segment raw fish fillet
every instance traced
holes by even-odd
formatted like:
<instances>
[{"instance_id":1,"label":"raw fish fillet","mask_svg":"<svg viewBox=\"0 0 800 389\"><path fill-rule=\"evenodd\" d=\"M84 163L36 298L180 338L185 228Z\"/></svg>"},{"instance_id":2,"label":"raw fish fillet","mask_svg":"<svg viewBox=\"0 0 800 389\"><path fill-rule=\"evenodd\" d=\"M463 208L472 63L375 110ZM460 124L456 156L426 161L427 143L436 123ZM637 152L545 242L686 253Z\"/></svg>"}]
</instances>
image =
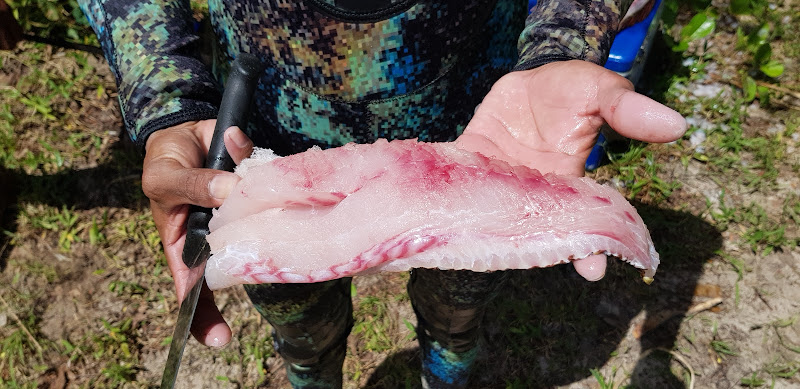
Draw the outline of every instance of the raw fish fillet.
<instances>
[{"instance_id":1,"label":"raw fish fillet","mask_svg":"<svg viewBox=\"0 0 800 389\"><path fill-rule=\"evenodd\" d=\"M314 149L287 157L276 157L268 150L259 150L236 169L242 180L211 219L209 241L212 254L206 268L207 283L212 290L244 283L296 283L315 282L379 271L404 271L414 268L467 269L478 271L547 267L600 253L616 256L639 268L645 277L654 276L659 260L647 229L637 212L618 191L585 178L544 175L528 167L516 166L457 148L454 143L423 143L412 140L386 142L382 140L370 145L351 144L330 150Z\"/></svg>"}]
</instances>

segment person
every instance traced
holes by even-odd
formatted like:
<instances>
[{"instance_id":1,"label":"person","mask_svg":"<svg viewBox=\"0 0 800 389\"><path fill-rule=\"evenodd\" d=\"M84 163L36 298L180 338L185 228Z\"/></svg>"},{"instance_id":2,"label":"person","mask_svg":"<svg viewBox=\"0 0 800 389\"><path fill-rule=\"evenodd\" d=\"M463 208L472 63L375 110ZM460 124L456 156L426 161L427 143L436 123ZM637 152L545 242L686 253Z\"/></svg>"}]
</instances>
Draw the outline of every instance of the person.
<instances>
[{"instance_id":1,"label":"person","mask_svg":"<svg viewBox=\"0 0 800 389\"><path fill-rule=\"evenodd\" d=\"M350 142L371 142L379 138L414 138L429 142L454 141L467 127L467 135L458 141L473 151L492 150L493 156L528 163L545 172L580 175L599 128L606 121L622 135L645 141L664 142L679 138L686 126L678 113L635 92L628 81L601 67L628 3L624 1L541 0L528 18L527 0L450 0L437 2L405 0L210 0L209 13L218 42L215 63L209 68L198 59L189 3L185 0L79 0L97 34L119 86L120 103L129 136L145 152L142 187L148 197L180 301L185 297L187 269L181 260L188 206L218 207L238 180L234 174L200 168L208 150L226 65L241 52L254 54L267 64L254 99L250 126L225 131L225 145L236 163L248 156L254 145L270 148L282 155L301 152L312 146L335 147ZM321 283L246 285L246 290L255 307L271 323L276 351L285 360L288 378L294 388L341 388L342 365L353 320L349 277ZM414 269L407 288L418 321L417 334L422 353L422 384L431 388L464 388L479 350L480 325L487 305L502 289L506 273ZM203 344L220 347L229 341L231 332L215 305L210 291L204 288L191 334ZM603 267L605 257L593 256L575 266Z\"/></svg>"}]
</instances>

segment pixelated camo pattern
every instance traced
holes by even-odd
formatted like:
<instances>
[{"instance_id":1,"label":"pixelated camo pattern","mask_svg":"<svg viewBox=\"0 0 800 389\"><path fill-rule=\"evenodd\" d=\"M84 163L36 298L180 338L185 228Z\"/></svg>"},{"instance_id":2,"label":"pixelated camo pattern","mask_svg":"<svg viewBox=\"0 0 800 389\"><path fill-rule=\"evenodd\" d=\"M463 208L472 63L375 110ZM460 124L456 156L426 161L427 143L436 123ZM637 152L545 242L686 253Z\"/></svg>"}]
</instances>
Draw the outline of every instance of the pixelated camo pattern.
<instances>
[{"instance_id":1,"label":"pixelated camo pattern","mask_svg":"<svg viewBox=\"0 0 800 389\"><path fill-rule=\"evenodd\" d=\"M257 53L268 65L256 97L257 128L251 129L251 136L259 143L284 154L302 151L314 145L325 148L352 142L371 142L379 138L418 138L424 141L446 141L455 139L492 83L516 63L516 41L523 26L526 3L520 0L415 2L400 12L379 21L360 23L340 20L326 13L311 2L264 1L257 3L222 4L222 0L212 0L212 21L218 36L241 36L238 40L225 40L222 45L231 59L241 52ZM267 16L248 19L250 13Z\"/></svg>"},{"instance_id":2,"label":"pixelated camo pattern","mask_svg":"<svg viewBox=\"0 0 800 389\"><path fill-rule=\"evenodd\" d=\"M106 56L119 85L119 98L126 126L132 139L141 143L148 134L167 125L193 120L215 117L220 95L215 81L200 62L189 54L197 38L191 34L189 1L156 0L140 1L117 1L79 0L82 9L87 15L98 36Z\"/></svg>"},{"instance_id":3,"label":"pixelated camo pattern","mask_svg":"<svg viewBox=\"0 0 800 389\"><path fill-rule=\"evenodd\" d=\"M244 51L259 56L268 66L260 81L249 133L256 143L284 154L302 151L312 146L331 147L350 142L371 142L378 138L418 138L424 141L452 141L466 125L475 108L495 80L513 68L530 68L548 58L568 52L569 58L592 58L606 55L609 27L618 24L619 15L599 15L586 21L589 8L574 1L560 2L545 0L542 15L530 18L522 36L527 10L527 0L470 0L428 1L382 0L390 13L373 12L381 18L352 20L327 12L341 0L209 0L210 17L222 51L217 69ZM147 136L155 130L188 121L214 117L224 73L212 76L196 57L196 36L191 32L189 3L185 0L79 0L98 35L119 84L121 105L130 136L142 147ZM553 44L530 45L527 40L553 37L564 36ZM594 2L600 12L618 12L613 3ZM581 17L581 21L557 28L568 17ZM517 64L517 40L525 57ZM599 50L585 49L596 44Z\"/></svg>"},{"instance_id":4,"label":"pixelated camo pattern","mask_svg":"<svg viewBox=\"0 0 800 389\"><path fill-rule=\"evenodd\" d=\"M520 59L514 70L530 69L552 61L575 59L584 60L602 65L606 60L615 34L619 27L622 17L630 6L632 0L540 0L532 10L519 42Z\"/></svg>"}]
</instances>

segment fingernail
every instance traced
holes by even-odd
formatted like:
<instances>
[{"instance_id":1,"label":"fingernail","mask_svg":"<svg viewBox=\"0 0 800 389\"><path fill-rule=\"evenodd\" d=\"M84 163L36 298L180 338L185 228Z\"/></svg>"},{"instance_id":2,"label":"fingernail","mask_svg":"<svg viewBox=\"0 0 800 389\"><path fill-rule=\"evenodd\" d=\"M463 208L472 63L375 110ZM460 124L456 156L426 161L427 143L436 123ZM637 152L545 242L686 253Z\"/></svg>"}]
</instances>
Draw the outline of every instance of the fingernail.
<instances>
[{"instance_id":1,"label":"fingernail","mask_svg":"<svg viewBox=\"0 0 800 389\"><path fill-rule=\"evenodd\" d=\"M220 174L215 177L210 181L209 186L209 191L212 197L219 199L223 199L227 198L240 178L236 177L238 176L227 174Z\"/></svg>"},{"instance_id":2,"label":"fingernail","mask_svg":"<svg viewBox=\"0 0 800 389\"><path fill-rule=\"evenodd\" d=\"M250 142L249 138L237 127L233 126L228 129L226 134L238 147L243 148L247 147Z\"/></svg>"},{"instance_id":3,"label":"fingernail","mask_svg":"<svg viewBox=\"0 0 800 389\"><path fill-rule=\"evenodd\" d=\"M205 339L203 343L208 346L213 347L219 348L224 346L228 344L230 340L230 333L227 326L221 323L218 323L212 327L206 335Z\"/></svg>"},{"instance_id":4,"label":"fingernail","mask_svg":"<svg viewBox=\"0 0 800 389\"><path fill-rule=\"evenodd\" d=\"M209 341L211 342L208 342L208 346L213 347L220 347L223 345L219 337L214 337L214 338Z\"/></svg>"}]
</instances>

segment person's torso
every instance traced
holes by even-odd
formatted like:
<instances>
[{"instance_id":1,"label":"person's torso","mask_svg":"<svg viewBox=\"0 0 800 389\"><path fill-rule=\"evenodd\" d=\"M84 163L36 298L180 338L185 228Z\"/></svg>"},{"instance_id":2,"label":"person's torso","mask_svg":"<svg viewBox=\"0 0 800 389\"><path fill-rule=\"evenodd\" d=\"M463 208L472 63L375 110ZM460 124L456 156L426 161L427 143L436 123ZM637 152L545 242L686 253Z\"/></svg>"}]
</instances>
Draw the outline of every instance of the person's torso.
<instances>
[{"instance_id":1,"label":"person's torso","mask_svg":"<svg viewBox=\"0 0 800 389\"><path fill-rule=\"evenodd\" d=\"M518 0L481 1L337 0L278 1L274 0L211 0L209 4L215 30L229 59L241 52L256 54L268 64L257 99L257 114L272 139L269 146L281 148L273 143L286 140L285 152L296 152L315 144L326 147L352 142L369 142L381 137L392 138L420 137L424 140L452 140L463 127L469 115L496 78L511 67L516 59L515 42L524 21L526 2Z\"/></svg>"}]
</instances>

